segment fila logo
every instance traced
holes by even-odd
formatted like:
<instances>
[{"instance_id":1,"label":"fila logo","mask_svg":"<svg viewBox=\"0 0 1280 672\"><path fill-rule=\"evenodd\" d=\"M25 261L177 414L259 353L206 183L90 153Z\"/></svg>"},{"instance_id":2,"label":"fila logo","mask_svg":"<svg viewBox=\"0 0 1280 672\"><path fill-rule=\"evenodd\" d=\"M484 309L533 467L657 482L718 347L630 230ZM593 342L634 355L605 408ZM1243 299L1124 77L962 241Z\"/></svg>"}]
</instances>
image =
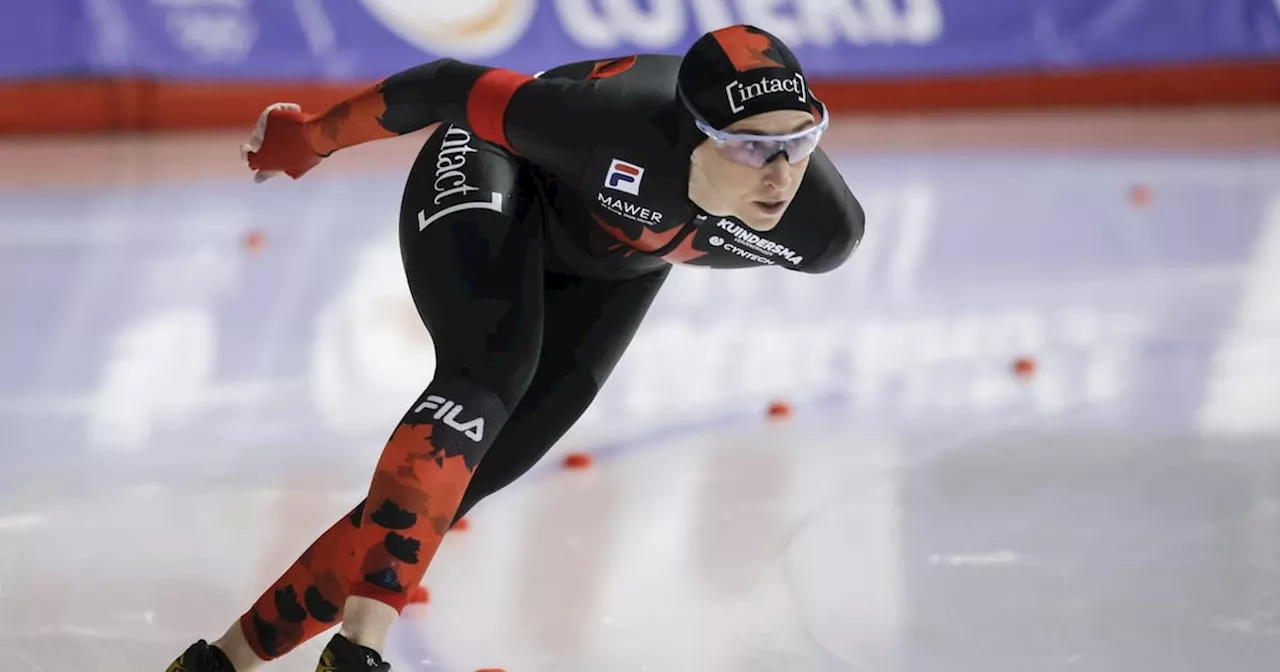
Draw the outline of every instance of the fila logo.
<instances>
[{"instance_id":1,"label":"fila logo","mask_svg":"<svg viewBox=\"0 0 1280 672\"><path fill-rule=\"evenodd\" d=\"M746 84L735 80L726 86L726 92L731 112L736 114L745 110L746 103L755 98L765 95L784 92L795 93L801 103L807 103L807 89L803 75L796 73L793 79L787 79L763 77L757 82Z\"/></svg>"},{"instance_id":2,"label":"fila logo","mask_svg":"<svg viewBox=\"0 0 1280 672\"><path fill-rule=\"evenodd\" d=\"M611 189L638 196L642 178L645 170L644 168L618 159L613 159L605 179L605 186Z\"/></svg>"},{"instance_id":3,"label":"fila logo","mask_svg":"<svg viewBox=\"0 0 1280 672\"><path fill-rule=\"evenodd\" d=\"M468 438L477 443L483 440L484 430L484 422L482 417L477 417L464 423L459 421L458 416L463 412L464 407L437 395L429 395L423 402L414 409L414 413L420 413L426 410L435 410L433 420L442 420L445 425L460 432Z\"/></svg>"}]
</instances>

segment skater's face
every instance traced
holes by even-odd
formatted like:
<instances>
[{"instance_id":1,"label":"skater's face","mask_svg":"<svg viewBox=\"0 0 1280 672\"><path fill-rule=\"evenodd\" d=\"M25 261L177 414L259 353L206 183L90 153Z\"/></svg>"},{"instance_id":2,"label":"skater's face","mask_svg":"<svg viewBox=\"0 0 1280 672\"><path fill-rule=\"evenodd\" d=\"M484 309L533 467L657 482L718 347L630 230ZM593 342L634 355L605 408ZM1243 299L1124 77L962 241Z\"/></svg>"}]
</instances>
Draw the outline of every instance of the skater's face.
<instances>
[{"instance_id":1,"label":"skater's face","mask_svg":"<svg viewBox=\"0 0 1280 672\"><path fill-rule=\"evenodd\" d=\"M759 168L733 158L732 154L709 140L700 144L693 154L692 182L705 184L710 189L699 189L698 205L717 215L733 215L755 230L766 231L775 227L789 206L799 187L809 163L808 155L795 163L790 163L786 154L778 153ZM745 118L722 130L728 133L746 135L787 136L814 126L816 122L814 115L799 110L777 110Z\"/></svg>"}]
</instances>

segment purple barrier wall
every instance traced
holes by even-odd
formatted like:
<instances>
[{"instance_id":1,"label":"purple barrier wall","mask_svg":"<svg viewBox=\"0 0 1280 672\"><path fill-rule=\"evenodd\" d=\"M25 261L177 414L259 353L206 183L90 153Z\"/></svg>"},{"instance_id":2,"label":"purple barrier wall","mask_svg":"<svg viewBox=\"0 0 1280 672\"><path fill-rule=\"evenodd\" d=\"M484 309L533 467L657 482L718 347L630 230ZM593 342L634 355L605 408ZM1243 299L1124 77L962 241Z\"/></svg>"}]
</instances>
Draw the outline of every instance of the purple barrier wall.
<instances>
[{"instance_id":1,"label":"purple barrier wall","mask_svg":"<svg viewBox=\"0 0 1280 672\"><path fill-rule=\"evenodd\" d=\"M0 77L44 76L85 71L189 79L369 80L443 55L531 72L565 62L638 52L679 53L703 31L734 22L752 23L775 32L793 47L814 77L873 77L1100 67L1146 63L1187 63L1229 59L1280 58L1280 0L754 0L293 0L41 0L9 4L0 11Z\"/></svg>"}]
</instances>

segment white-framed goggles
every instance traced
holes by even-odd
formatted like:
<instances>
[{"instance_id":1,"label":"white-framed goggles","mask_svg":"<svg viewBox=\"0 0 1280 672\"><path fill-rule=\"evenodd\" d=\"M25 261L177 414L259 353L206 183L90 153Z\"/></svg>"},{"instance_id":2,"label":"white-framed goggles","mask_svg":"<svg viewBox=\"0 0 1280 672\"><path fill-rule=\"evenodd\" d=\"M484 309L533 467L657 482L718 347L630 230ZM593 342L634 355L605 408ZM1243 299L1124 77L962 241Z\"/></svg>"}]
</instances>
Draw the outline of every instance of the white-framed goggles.
<instances>
[{"instance_id":1,"label":"white-framed goggles","mask_svg":"<svg viewBox=\"0 0 1280 672\"><path fill-rule=\"evenodd\" d=\"M798 164L812 154L818 147L821 137L829 125L828 109L809 92L809 96L821 111L821 119L814 125L796 132L782 135L736 134L715 129L697 110L681 86L677 84L677 97L693 118L696 128L709 138L720 154L733 161L761 169L780 153L785 155L789 164Z\"/></svg>"},{"instance_id":2,"label":"white-framed goggles","mask_svg":"<svg viewBox=\"0 0 1280 672\"><path fill-rule=\"evenodd\" d=\"M781 152L790 164L797 164L804 160L818 147L821 137L829 125L829 119L824 106L821 119L817 124L793 133L781 135L737 134L716 130L702 120L694 118L695 124L700 131L710 139L720 154L731 160L757 168L763 167Z\"/></svg>"}]
</instances>

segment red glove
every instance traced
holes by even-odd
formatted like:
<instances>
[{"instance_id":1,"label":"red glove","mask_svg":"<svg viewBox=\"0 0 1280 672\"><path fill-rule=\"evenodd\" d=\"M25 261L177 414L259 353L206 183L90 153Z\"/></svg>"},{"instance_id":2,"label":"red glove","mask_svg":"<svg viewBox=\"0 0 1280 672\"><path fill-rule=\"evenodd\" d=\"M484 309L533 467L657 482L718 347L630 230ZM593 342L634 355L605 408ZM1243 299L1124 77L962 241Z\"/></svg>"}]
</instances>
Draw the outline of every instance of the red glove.
<instances>
[{"instance_id":1,"label":"red glove","mask_svg":"<svg viewBox=\"0 0 1280 672\"><path fill-rule=\"evenodd\" d=\"M304 129L310 117L302 113L300 106L289 103L277 103L267 107L258 119L249 142L241 145L241 155L255 175L255 181L260 183L282 172L296 180L320 163L323 157L318 155L307 140Z\"/></svg>"}]
</instances>

